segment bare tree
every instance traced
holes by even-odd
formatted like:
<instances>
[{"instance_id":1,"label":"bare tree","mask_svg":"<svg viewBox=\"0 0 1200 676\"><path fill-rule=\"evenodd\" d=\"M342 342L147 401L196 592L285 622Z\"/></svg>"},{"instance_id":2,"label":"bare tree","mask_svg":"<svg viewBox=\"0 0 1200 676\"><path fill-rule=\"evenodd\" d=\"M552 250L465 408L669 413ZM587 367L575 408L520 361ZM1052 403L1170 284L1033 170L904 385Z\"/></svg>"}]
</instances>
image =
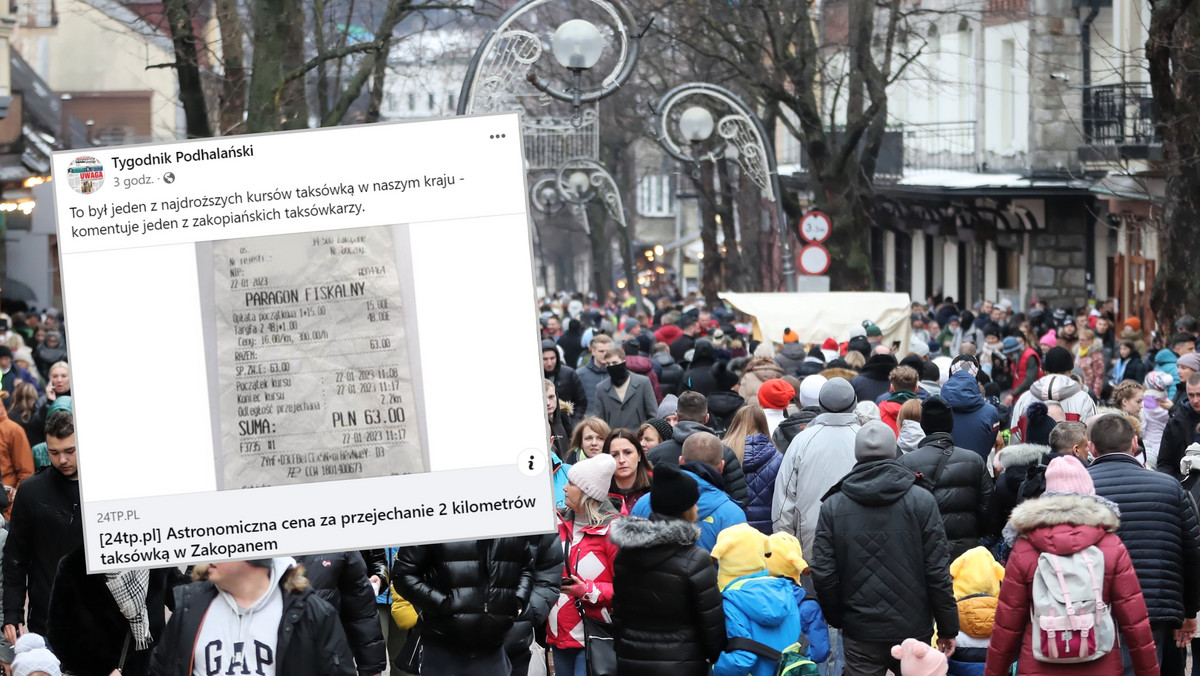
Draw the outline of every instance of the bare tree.
<instances>
[{"instance_id":1,"label":"bare tree","mask_svg":"<svg viewBox=\"0 0 1200 676\"><path fill-rule=\"evenodd\" d=\"M831 29L819 36L812 13L792 0L742 0L701 13L669 0L659 10L672 19L665 29L687 50L724 68L729 79L740 84L769 120L778 120L800 141L807 158L807 171L815 204L833 218L834 230L827 244L834 260L830 272L834 288L853 290L869 288L871 281L869 242L870 210L876 164L885 129L888 108L887 87L917 55L900 53L903 45L897 38L909 18L898 0L833 0L823 5L824 21ZM796 217L796 204L785 204L792 216Z\"/></svg>"},{"instance_id":2,"label":"bare tree","mask_svg":"<svg viewBox=\"0 0 1200 676\"><path fill-rule=\"evenodd\" d=\"M1200 248L1200 168L1200 80L1197 76L1200 71L1200 4L1189 0L1150 0L1151 18L1146 50L1158 128L1162 137L1165 180L1165 201L1161 214L1159 274L1155 278L1151 302L1160 326L1169 328L1182 315L1200 309L1200 270L1193 257Z\"/></svg>"}]
</instances>

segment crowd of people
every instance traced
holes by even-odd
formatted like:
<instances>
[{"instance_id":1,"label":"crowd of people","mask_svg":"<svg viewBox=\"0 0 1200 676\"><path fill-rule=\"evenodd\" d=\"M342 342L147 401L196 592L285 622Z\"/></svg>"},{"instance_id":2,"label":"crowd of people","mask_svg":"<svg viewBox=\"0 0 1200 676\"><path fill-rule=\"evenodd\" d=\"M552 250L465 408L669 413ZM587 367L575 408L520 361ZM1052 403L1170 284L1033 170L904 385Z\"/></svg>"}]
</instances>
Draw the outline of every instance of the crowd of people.
<instances>
[{"instance_id":1,"label":"crowd of people","mask_svg":"<svg viewBox=\"0 0 1200 676\"><path fill-rule=\"evenodd\" d=\"M967 309L946 298L913 305L907 340L884 342L885 330L868 319L846 333L803 344L794 330L757 338L729 307L707 308L693 298L659 298L652 308L562 296L542 303L540 344L557 533L480 540L89 575L84 565L69 367L53 349L30 328L57 328L61 321L0 316L8 335L33 342L32 361L0 335L0 365L8 415L0 414L0 482L4 484L3 621L0 663L13 674L216 676L220 674L620 676L790 674L923 676L927 674L1184 674L1200 608L1200 355L1195 351L1200 322L1185 316L1169 331L1144 333L1136 316L1119 321L1104 302L1077 312L985 302Z\"/></svg>"}]
</instances>

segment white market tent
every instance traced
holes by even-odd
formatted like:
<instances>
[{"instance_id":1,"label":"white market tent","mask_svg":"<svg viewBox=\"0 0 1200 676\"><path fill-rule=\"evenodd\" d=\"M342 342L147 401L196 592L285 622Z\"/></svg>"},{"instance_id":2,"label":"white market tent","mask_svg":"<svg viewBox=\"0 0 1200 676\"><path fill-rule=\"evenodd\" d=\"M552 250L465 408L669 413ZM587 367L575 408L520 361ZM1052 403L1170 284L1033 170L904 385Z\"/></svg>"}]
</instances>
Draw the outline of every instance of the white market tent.
<instances>
[{"instance_id":1,"label":"white market tent","mask_svg":"<svg viewBox=\"0 0 1200 676\"><path fill-rule=\"evenodd\" d=\"M883 336L882 344L890 345L897 340L900 344L898 358L906 354L911 330L911 299L907 293L860 292L775 293L744 293L726 292L718 295L737 309L753 318L753 336L761 340L765 338L780 344L786 327L797 333L801 344L815 343L819 345L830 336L840 343L847 341L852 327L861 327L864 320L871 320L881 329Z\"/></svg>"}]
</instances>

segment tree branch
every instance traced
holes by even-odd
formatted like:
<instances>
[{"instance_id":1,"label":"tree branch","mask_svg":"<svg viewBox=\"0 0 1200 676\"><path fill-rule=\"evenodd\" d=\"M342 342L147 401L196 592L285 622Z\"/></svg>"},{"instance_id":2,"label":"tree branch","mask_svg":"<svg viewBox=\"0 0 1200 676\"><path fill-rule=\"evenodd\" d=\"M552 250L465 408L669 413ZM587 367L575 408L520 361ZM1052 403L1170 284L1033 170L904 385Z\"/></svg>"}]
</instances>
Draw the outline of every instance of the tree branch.
<instances>
[{"instance_id":1,"label":"tree branch","mask_svg":"<svg viewBox=\"0 0 1200 676\"><path fill-rule=\"evenodd\" d=\"M358 53L379 51L384 45L373 41L373 42L344 46L326 53L318 55L310 59L301 66L285 74L281 81L276 88L274 97L277 102L283 90L289 82L300 78L326 61L343 58L352 54Z\"/></svg>"}]
</instances>

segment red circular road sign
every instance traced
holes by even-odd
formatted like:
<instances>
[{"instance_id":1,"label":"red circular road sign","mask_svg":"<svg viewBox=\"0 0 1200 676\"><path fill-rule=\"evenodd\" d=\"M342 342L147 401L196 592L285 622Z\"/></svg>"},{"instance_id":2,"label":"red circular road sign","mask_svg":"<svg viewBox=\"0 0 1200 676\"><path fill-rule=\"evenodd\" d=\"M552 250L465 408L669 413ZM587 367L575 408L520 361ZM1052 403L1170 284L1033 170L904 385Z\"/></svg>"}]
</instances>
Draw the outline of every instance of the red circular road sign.
<instances>
[{"instance_id":1,"label":"red circular road sign","mask_svg":"<svg viewBox=\"0 0 1200 676\"><path fill-rule=\"evenodd\" d=\"M822 243L830 236L832 227L831 219L821 211L814 210L805 214L802 218L799 224L799 233L802 239L808 242L815 243Z\"/></svg>"},{"instance_id":2,"label":"red circular road sign","mask_svg":"<svg viewBox=\"0 0 1200 676\"><path fill-rule=\"evenodd\" d=\"M830 266L831 260L830 254L825 247L819 244L810 244L802 248L797 257L798 266L803 273L810 275L821 275L825 273Z\"/></svg>"}]
</instances>

